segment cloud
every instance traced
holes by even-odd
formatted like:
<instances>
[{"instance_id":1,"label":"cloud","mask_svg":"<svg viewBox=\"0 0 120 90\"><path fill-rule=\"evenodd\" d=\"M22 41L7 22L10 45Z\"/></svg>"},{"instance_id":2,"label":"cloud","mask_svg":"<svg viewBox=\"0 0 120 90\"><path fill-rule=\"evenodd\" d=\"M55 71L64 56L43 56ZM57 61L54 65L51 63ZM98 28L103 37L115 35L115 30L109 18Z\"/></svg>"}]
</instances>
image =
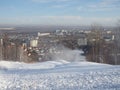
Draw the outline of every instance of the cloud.
<instances>
[{"instance_id":1,"label":"cloud","mask_svg":"<svg viewBox=\"0 0 120 90\"><path fill-rule=\"evenodd\" d=\"M64 8L70 6L67 4L60 4L56 5L53 5L52 8Z\"/></svg>"},{"instance_id":2,"label":"cloud","mask_svg":"<svg viewBox=\"0 0 120 90\"><path fill-rule=\"evenodd\" d=\"M82 11L109 11L116 10L120 9L120 0L101 0L98 2L87 3L86 6L77 6L77 10Z\"/></svg>"},{"instance_id":3,"label":"cloud","mask_svg":"<svg viewBox=\"0 0 120 90\"><path fill-rule=\"evenodd\" d=\"M120 9L120 0L106 0L100 3L100 5L104 7L102 8L111 8L111 10L118 9Z\"/></svg>"},{"instance_id":4,"label":"cloud","mask_svg":"<svg viewBox=\"0 0 120 90\"><path fill-rule=\"evenodd\" d=\"M108 17L109 18L104 18L90 17L92 18L77 16L36 16L32 17L20 17L12 18L8 18L5 20L4 18L4 22L1 23L5 23L5 21L6 21L11 24L12 23L16 24L14 23L19 22L19 24L30 24L45 25L90 25L95 22L96 23L100 23L102 25L114 25L116 23L117 19L118 18L114 18ZM2 20L1 18L0 20Z\"/></svg>"},{"instance_id":5,"label":"cloud","mask_svg":"<svg viewBox=\"0 0 120 90\"><path fill-rule=\"evenodd\" d=\"M120 0L105 0L101 1L100 5L108 6L109 5L113 5L120 4Z\"/></svg>"},{"instance_id":6,"label":"cloud","mask_svg":"<svg viewBox=\"0 0 120 90\"><path fill-rule=\"evenodd\" d=\"M68 9L74 8L78 11L109 11L116 10L120 9L120 0L103 0L91 1L83 0L85 1L79 0L33 0L31 1L42 3L52 3L51 7L54 8L64 8L64 7ZM70 5L71 7L72 8L69 7Z\"/></svg>"},{"instance_id":7,"label":"cloud","mask_svg":"<svg viewBox=\"0 0 120 90\"><path fill-rule=\"evenodd\" d=\"M35 2L43 3L56 2L67 2L72 0L31 0Z\"/></svg>"}]
</instances>

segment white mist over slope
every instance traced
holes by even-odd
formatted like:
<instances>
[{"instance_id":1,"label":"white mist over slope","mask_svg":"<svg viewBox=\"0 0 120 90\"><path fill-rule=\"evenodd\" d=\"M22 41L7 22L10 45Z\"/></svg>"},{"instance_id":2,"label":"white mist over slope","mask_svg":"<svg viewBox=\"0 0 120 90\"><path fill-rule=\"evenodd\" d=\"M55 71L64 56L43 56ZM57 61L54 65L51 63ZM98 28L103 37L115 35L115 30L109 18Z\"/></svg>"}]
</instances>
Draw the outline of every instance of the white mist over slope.
<instances>
[{"instance_id":1,"label":"white mist over slope","mask_svg":"<svg viewBox=\"0 0 120 90\"><path fill-rule=\"evenodd\" d=\"M79 50L75 49L77 50L72 50L62 45L58 45L55 47L51 47L50 53L51 51L50 57L51 55L52 60L63 60L71 62L81 61L79 62L83 61L87 61L86 60L85 56L80 55L84 53L82 50Z\"/></svg>"},{"instance_id":2,"label":"white mist over slope","mask_svg":"<svg viewBox=\"0 0 120 90\"><path fill-rule=\"evenodd\" d=\"M65 60L71 62L81 61L79 62L83 61L86 61L85 56L80 55L84 52L83 51L75 50L61 50L62 53L57 53L53 55L53 60L62 60L60 59Z\"/></svg>"},{"instance_id":3,"label":"white mist over slope","mask_svg":"<svg viewBox=\"0 0 120 90\"><path fill-rule=\"evenodd\" d=\"M61 59L60 61L61 55L58 59L51 61L42 62L36 63L31 63L27 64L27 63L3 61L0 61L0 90L119 90L120 88L120 66L113 66L111 65L94 63L85 61L85 57L84 56L80 56L78 57L82 59L82 61L77 59L73 62L68 61ZM76 54L76 52L78 53L80 51L75 51ZM75 59L73 57L69 59ZM73 56L77 56L77 55L73 55Z\"/></svg>"}]
</instances>

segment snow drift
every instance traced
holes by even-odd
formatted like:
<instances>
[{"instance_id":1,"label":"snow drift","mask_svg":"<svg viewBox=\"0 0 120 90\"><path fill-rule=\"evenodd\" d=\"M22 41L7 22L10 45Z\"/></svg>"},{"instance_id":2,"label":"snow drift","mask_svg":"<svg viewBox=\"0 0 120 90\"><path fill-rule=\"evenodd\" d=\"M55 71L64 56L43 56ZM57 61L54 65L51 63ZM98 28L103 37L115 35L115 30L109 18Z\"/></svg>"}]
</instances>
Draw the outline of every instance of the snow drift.
<instances>
[{"instance_id":1,"label":"snow drift","mask_svg":"<svg viewBox=\"0 0 120 90\"><path fill-rule=\"evenodd\" d=\"M48 61L40 63L34 63L28 64L21 62L14 62L4 61L0 61L0 90L120 90L120 66L113 66L111 65L94 63L85 61L85 59L82 61L78 61L80 60L73 62L67 61L60 59L62 60L58 59L60 60ZM81 58L82 57L83 60L83 56L80 57Z\"/></svg>"},{"instance_id":2,"label":"snow drift","mask_svg":"<svg viewBox=\"0 0 120 90\"><path fill-rule=\"evenodd\" d=\"M116 66L101 64L94 63L88 62L70 62L62 60L58 61L49 61L41 63L28 64L16 62L12 62L2 61L0 63L1 70L0 68L0 89L3 90L119 90L120 88L120 66Z\"/></svg>"}]
</instances>

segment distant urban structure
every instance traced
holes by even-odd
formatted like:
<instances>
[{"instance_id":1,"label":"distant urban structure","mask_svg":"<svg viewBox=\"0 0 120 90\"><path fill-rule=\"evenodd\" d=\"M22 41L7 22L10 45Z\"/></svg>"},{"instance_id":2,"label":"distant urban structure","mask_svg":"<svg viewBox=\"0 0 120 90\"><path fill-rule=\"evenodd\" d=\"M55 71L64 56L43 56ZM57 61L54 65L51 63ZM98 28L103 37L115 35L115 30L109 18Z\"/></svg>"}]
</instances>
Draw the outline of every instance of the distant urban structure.
<instances>
[{"instance_id":1,"label":"distant urban structure","mask_svg":"<svg viewBox=\"0 0 120 90\"><path fill-rule=\"evenodd\" d=\"M120 30L115 28L113 29L115 30L106 30L103 28L93 27L86 30L82 30L80 29L74 30L58 29L51 32L39 32L41 31L33 32L19 32L10 30L6 32L5 30L0 29L1 30L0 35L0 59L3 60L8 60L24 62L29 62L27 63L34 62L40 62L45 61L52 60L52 55L56 53L62 53L62 51L57 49L58 47L63 46L70 49L80 49L84 51L83 55L85 55L87 60L89 61L101 63L115 64L120 64Z\"/></svg>"}]
</instances>

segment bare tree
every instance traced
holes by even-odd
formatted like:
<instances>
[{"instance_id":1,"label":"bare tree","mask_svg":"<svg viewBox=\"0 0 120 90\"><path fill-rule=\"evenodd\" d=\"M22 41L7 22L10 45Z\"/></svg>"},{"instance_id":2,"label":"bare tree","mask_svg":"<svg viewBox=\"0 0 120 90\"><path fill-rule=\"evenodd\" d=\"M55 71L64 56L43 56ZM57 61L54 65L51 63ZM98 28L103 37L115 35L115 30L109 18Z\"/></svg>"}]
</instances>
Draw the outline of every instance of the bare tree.
<instances>
[{"instance_id":1,"label":"bare tree","mask_svg":"<svg viewBox=\"0 0 120 90\"><path fill-rule=\"evenodd\" d=\"M115 36L114 49L114 54L115 64L120 64L120 60L119 62L120 56L120 20L118 20L117 25L115 32Z\"/></svg>"},{"instance_id":2,"label":"bare tree","mask_svg":"<svg viewBox=\"0 0 120 90\"><path fill-rule=\"evenodd\" d=\"M101 40L102 35L101 37L103 28L101 25L97 24L92 24L91 27L91 32L88 36L88 40L90 45L92 46L91 50L89 54L91 55L89 55L91 58L90 57L91 61L98 62L103 62L102 58L103 60L102 56L101 49L102 38Z\"/></svg>"}]
</instances>

